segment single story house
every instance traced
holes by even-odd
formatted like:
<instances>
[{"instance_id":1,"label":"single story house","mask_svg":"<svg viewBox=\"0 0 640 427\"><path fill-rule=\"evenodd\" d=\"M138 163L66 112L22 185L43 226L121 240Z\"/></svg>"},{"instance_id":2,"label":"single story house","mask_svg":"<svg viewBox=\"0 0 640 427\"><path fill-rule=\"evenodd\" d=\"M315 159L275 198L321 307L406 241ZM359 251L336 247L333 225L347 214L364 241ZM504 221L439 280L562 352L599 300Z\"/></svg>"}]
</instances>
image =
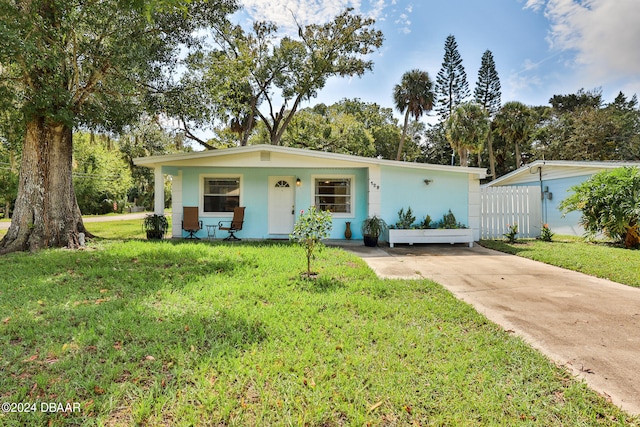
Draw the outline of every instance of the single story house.
<instances>
[{"instance_id":1,"label":"single story house","mask_svg":"<svg viewBox=\"0 0 640 427\"><path fill-rule=\"evenodd\" d=\"M579 224L581 216L581 212L569 212L565 217L559 208L559 203L568 196L572 187L589 179L592 175L605 170L609 170L625 166L640 166L640 162L615 162L538 160L524 166L512 172L486 184L482 187L515 186L534 186L540 188L541 198L541 214L542 222L548 224L552 231L561 234L583 236L584 230Z\"/></svg>"},{"instance_id":2,"label":"single story house","mask_svg":"<svg viewBox=\"0 0 640 427\"><path fill-rule=\"evenodd\" d=\"M237 233L238 237L252 239L278 239L287 238L301 212L312 206L332 211L333 225L330 239L344 239L346 222L350 222L354 240L363 237L360 228L363 220L376 214L390 224L396 223L399 209L411 207L419 222L427 213L436 221L450 209L459 221L472 229L475 240L479 239L480 210L479 205L480 180L486 176L486 169L395 161L269 145L253 145L223 149L137 158L134 164L154 169L155 175L155 213L163 213L163 188L166 174L172 179L172 236L179 238L186 235L181 228L183 207L198 207L199 218L203 223L203 229L198 232L197 237L207 237L206 225L215 225L222 220L231 220L233 207L242 206L246 207L243 229ZM223 233L218 232L218 237L224 237Z\"/></svg>"}]
</instances>

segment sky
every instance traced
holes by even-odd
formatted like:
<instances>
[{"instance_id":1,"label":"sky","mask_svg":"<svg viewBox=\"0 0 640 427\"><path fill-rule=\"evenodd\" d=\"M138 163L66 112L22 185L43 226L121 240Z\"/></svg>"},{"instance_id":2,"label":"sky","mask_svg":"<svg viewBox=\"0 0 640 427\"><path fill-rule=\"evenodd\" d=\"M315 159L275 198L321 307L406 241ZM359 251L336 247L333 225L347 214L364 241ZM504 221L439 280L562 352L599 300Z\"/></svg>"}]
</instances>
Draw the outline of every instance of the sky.
<instances>
[{"instance_id":1,"label":"sky","mask_svg":"<svg viewBox=\"0 0 640 427\"><path fill-rule=\"evenodd\" d=\"M417 68L428 72L433 81L442 65L445 39L454 34L472 94L483 54L487 49L492 52L502 86L502 102L519 101L529 105L546 105L554 94L572 94L582 88L586 90L601 89L604 102L611 102L620 91L629 97L640 92L640 0L327 0L240 0L244 7L235 17L237 22L247 25L256 20L273 21L285 32L297 34L293 16L301 24L328 22L349 6L357 13L376 19L375 27L383 32L385 39L382 47L370 56L374 63L373 70L360 77L330 79L316 98L302 105L307 107L321 102L330 105L344 98L358 98L366 102L374 102L384 107L393 107L392 92L404 72Z\"/></svg>"}]
</instances>

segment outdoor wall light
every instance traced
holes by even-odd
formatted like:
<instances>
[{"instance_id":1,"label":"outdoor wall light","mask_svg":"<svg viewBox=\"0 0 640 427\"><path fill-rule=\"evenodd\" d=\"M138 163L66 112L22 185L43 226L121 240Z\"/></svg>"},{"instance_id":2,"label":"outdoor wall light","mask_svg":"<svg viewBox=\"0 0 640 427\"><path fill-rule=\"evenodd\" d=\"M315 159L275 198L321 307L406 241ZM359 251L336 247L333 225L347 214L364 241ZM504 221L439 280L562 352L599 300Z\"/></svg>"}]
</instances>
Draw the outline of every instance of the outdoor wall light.
<instances>
[{"instance_id":1,"label":"outdoor wall light","mask_svg":"<svg viewBox=\"0 0 640 427\"><path fill-rule=\"evenodd\" d=\"M299 187L301 186L301 180L298 176L296 179L296 186Z\"/></svg>"},{"instance_id":2,"label":"outdoor wall light","mask_svg":"<svg viewBox=\"0 0 640 427\"><path fill-rule=\"evenodd\" d=\"M432 181L433 183L433 180L426 178L428 179L424 179L425 186L426 185L428 186Z\"/></svg>"}]
</instances>

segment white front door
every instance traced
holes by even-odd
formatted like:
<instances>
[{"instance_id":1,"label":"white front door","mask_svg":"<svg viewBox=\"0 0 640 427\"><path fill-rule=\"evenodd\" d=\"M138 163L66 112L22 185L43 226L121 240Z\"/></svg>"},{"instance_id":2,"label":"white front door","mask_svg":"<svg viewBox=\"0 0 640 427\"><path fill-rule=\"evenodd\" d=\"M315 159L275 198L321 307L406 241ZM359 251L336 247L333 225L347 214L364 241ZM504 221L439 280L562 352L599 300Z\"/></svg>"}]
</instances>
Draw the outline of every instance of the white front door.
<instances>
[{"instance_id":1,"label":"white front door","mask_svg":"<svg viewBox=\"0 0 640 427\"><path fill-rule=\"evenodd\" d=\"M268 209L268 230L269 234L280 235L287 235L292 232L295 218L294 195L295 177L269 176Z\"/></svg>"}]
</instances>

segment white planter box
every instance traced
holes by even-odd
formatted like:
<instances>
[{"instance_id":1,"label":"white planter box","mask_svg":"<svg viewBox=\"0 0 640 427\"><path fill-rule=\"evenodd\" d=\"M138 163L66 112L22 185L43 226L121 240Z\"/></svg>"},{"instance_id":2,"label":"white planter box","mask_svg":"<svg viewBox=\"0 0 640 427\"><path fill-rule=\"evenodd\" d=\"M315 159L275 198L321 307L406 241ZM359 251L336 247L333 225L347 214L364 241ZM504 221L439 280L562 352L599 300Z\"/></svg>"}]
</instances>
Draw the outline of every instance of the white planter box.
<instances>
[{"instance_id":1,"label":"white planter box","mask_svg":"<svg viewBox=\"0 0 640 427\"><path fill-rule=\"evenodd\" d=\"M406 243L410 245L417 243L467 243L469 247L473 247L473 236L472 229L413 229L409 230L405 229L389 229L389 244L392 249L396 243Z\"/></svg>"}]
</instances>

